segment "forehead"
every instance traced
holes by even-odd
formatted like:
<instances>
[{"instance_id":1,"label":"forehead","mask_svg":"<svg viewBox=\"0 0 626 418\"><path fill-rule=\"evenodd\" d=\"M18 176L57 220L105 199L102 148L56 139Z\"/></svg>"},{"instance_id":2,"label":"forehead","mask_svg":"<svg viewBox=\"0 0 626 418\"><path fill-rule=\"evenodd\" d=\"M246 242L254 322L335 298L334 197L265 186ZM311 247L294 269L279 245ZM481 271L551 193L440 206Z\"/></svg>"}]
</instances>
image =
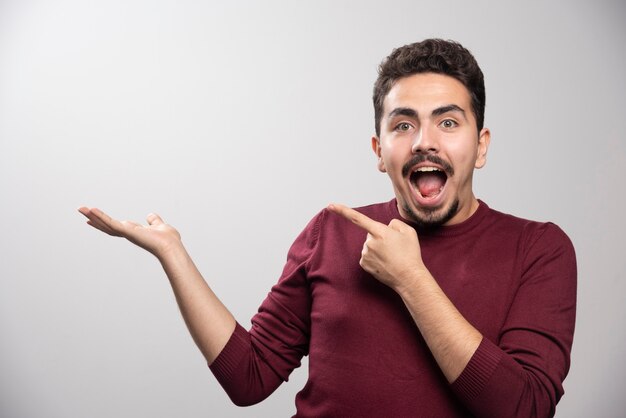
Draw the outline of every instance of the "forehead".
<instances>
[{"instance_id":1,"label":"forehead","mask_svg":"<svg viewBox=\"0 0 626 418\"><path fill-rule=\"evenodd\" d=\"M419 114L426 113L430 114L433 109L443 106L454 104L460 107L470 113L471 105L470 95L467 89L461 82L450 76L436 73L420 73L398 79L385 98L383 105L383 117L385 117L394 109L400 107L407 107L416 110Z\"/></svg>"}]
</instances>

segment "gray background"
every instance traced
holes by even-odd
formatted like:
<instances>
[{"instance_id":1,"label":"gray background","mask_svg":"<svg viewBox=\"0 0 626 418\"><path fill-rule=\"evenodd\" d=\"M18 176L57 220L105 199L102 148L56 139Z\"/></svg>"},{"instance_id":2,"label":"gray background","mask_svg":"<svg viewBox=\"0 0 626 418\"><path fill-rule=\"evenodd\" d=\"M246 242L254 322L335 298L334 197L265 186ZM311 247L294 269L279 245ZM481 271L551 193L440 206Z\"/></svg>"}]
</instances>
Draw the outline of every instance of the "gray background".
<instances>
[{"instance_id":1,"label":"gray background","mask_svg":"<svg viewBox=\"0 0 626 418\"><path fill-rule=\"evenodd\" d=\"M568 233L576 246L579 263L578 319L571 367L558 417L616 417L625 411L625 285L623 168L626 164L625 125L626 6L620 1L559 2L371 1L262 2L158 1L3 0L0 4L0 411L2 417L230 417L287 416L294 413L294 395L305 383L307 362L265 403L246 409L233 407L210 373L183 325L168 283L155 258L133 246L90 230L75 209L81 205L99 206L117 217L138 220L154 210L177 228L206 278L244 327L280 273L289 245L308 220L331 200L357 206L393 197L389 179L377 172L369 141L374 129L370 95L378 63L394 47L430 36L458 39L475 54L485 73L487 85L486 125L493 130L488 165L476 175L476 194L492 207L524 217L557 222Z\"/></svg>"}]
</instances>

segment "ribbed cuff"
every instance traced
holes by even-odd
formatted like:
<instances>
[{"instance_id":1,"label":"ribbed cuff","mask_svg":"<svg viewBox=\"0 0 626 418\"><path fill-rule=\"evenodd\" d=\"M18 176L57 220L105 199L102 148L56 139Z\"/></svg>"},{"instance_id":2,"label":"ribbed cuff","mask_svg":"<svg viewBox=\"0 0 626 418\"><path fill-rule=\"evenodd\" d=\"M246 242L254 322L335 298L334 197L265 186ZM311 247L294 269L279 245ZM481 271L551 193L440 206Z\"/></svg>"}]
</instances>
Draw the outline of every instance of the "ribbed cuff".
<instances>
[{"instance_id":1,"label":"ribbed cuff","mask_svg":"<svg viewBox=\"0 0 626 418\"><path fill-rule=\"evenodd\" d=\"M227 343L218 356L209 367L219 382L222 382L228 379L249 351L250 343L250 334L237 322L235 329Z\"/></svg>"},{"instance_id":2,"label":"ribbed cuff","mask_svg":"<svg viewBox=\"0 0 626 418\"><path fill-rule=\"evenodd\" d=\"M503 354L500 348L484 337L476 351L459 377L451 384L452 388L460 398L470 401L480 395L482 390L495 371L501 359Z\"/></svg>"}]
</instances>

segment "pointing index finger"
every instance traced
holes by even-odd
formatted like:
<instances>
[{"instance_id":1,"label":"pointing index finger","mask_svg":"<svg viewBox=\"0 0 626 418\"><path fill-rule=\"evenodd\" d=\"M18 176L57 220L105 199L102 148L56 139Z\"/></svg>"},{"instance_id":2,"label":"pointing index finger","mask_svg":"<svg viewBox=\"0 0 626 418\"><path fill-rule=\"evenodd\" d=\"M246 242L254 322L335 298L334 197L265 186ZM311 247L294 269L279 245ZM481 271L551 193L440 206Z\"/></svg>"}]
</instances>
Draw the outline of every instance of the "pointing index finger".
<instances>
[{"instance_id":1,"label":"pointing index finger","mask_svg":"<svg viewBox=\"0 0 626 418\"><path fill-rule=\"evenodd\" d=\"M355 210L344 205L338 204L330 204L328 207L329 210L339 215L352 222L369 233L376 236L380 236L387 225L382 224Z\"/></svg>"}]
</instances>

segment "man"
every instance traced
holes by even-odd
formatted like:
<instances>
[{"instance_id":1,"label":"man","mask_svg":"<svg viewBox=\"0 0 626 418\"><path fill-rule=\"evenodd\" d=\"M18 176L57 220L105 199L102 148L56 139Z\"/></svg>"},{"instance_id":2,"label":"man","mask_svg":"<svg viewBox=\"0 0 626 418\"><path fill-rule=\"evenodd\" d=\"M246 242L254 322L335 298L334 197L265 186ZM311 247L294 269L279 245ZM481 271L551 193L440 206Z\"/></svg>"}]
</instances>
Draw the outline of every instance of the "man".
<instances>
[{"instance_id":1,"label":"man","mask_svg":"<svg viewBox=\"0 0 626 418\"><path fill-rule=\"evenodd\" d=\"M148 215L148 226L116 221L97 209L80 208L89 224L109 234L126 238L157 256L169 278L187 326L220 383L236 404L245 405L261 401L289 376L305 354L309 356L309 381L296 398L297 416L347 416L439 417L468 416L519 417L552 415L563 392L561 384L568 371L575 317L576 273L574 249L565 234L553 224L528 221L494 211L474 196L472 186L473 170L484 166L491 133L483 127L485 96L483 74L470 52L457 43L434 39L398 48L381 64L374 91L376 135L371 139L379 170L389 175L396 195L392 201L355 209L333 204L318 214L292 244L283 274L255 315L250 332L241 327L208 287L182 245L178 232L154 214Z\"/></svg>"}]
</instances>

